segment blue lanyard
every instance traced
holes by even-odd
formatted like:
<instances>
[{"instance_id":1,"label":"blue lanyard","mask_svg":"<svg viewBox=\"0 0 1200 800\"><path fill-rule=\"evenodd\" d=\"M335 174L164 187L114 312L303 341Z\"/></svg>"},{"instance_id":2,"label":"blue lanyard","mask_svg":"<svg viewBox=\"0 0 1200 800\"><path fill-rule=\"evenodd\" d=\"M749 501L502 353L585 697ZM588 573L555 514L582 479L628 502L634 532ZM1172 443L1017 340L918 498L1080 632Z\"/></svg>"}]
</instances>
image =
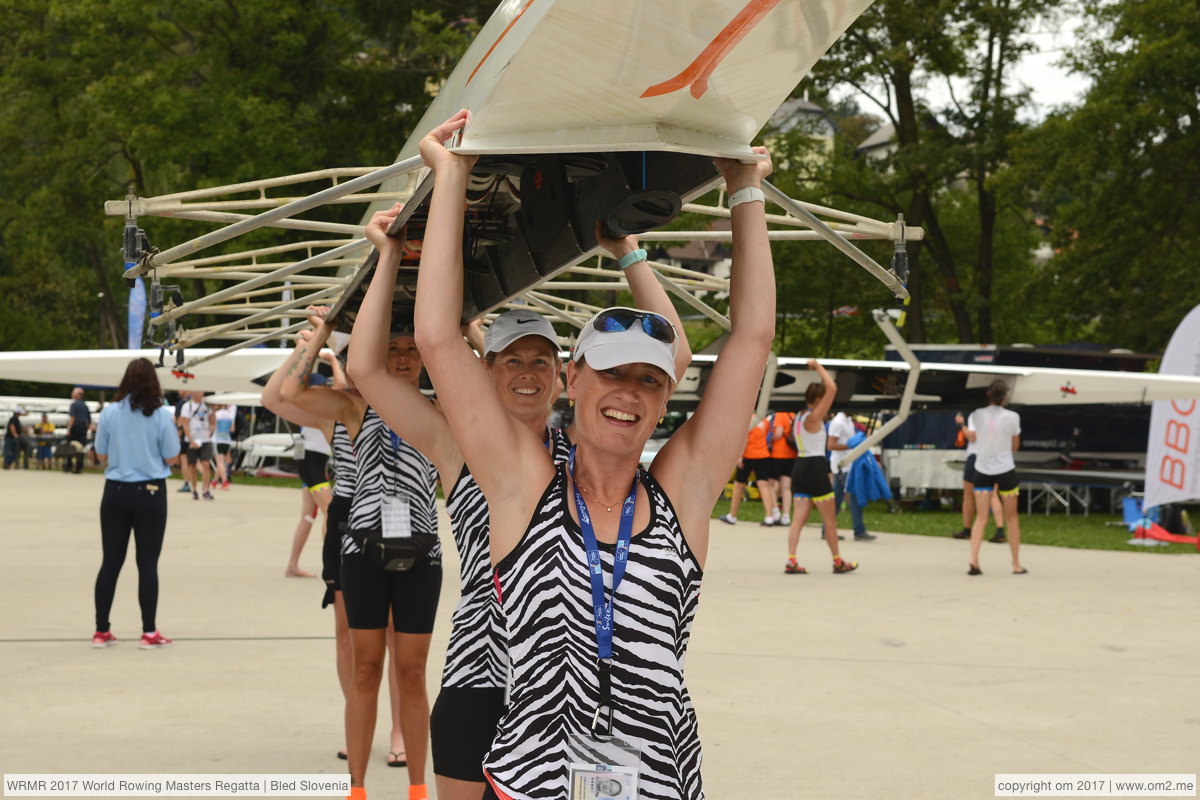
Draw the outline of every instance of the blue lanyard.
<instances>
[{"instance_id":1,"label":"blue lanyard","mask_svg":"<svg viewBox=\"0 0 1200 800\"><path fill-rule=\"evenodd\" d=\"M614 560L611 598L606 599L602 563L597 542L585 502L577 484L573 487L588 563L589 576L591 583L598 661L599 701L592 723L592 731L596 732L602 708L607 708L607 729L611 735L613 715L610 673L614 624L614 607L616 594L625 572L632 535L632 528L638 481L635 473L630 493L623 503ZM573 479L576 446L571 446L568 468Z\"/></svg>"},{"instance_id":2,"label":"blue lanyard","mask_svg":"<svg viewBox=\"0 0 1200 800\"><path fill-rule=\"evenodd\" d=\"M623 503L614 558L612 586L612 596L606 599L601 558L593 527L585 502L577 484L573 487L587 556L591 583L598 658L604 660L612 659L612 647L614 607L616 593L625 573L631 540L637 488L637 475L635 474L630 493ZM572 446L569 461L569 467L573 479L574 471L575 446Z\"/></svg>"},{"instance_id":3,"label":"blue lanyard","mask_svg":"<svg viewBox=\"0 0 1200 800\"><path fill-rule=\"evenodd\" d=\"M392 447L394 458L392 478L392 494L396 496L400 496L400 476L401 472L400 461L400 446L405 440L384 424L389 435Z\"/></svg>"}]
</instances>

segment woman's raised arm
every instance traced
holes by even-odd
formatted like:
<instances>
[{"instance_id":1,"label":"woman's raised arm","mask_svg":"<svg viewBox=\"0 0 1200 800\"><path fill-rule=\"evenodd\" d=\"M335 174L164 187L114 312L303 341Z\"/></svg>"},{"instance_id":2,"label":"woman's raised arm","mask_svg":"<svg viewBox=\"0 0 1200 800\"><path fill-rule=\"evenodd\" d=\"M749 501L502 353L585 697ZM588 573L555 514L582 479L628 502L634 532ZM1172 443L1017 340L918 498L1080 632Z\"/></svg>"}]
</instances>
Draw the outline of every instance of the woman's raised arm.
<instances>
[{"instance_id":1,"label":"woman's raised arm","mask_svg":"<svg viewBox=\"0 0 1200 800\"><path fill-rule=\"evenodd\" d=\"M631 262L622 270L637 308L654 312L667 319L675 328L678 335L678 345L675 357L675 379L679 380L691 362L692 353L683 329L683 325L676 309L665 289L656 277L646 258L636 258L632 254L645 251L641 249L636 234L620 239L613 239L604 235L603 224L596 222L596 235L599 245L605 250L620 264L624 256Z\"/></svg>"},{"instance_id":2,"label":"woman's raised arm","mask_svg":"<svg viewBox=\"0 0 1200 800\"><path fill-rule=\"evenodd\" d=\"M403 241L386 233L403 207L397 202L390 210L374 213L365 233L379 253L372 280L357 314L351 336L352 344L348 360L348 372L358 390L388 426L433 462L445 482L452 483L461 469L461 461L444 417L413 383L393 374L387 367L392 305Z\"/></svg>"},{"instance_id":3,"label":"woman's raised arm","mask_svg":"<svg viewBox=\"0 0 1200 800\"><path fill-rule=\"evenodd\" d=\"M746 431L740 422L751 417L774 336L775 306L775 280L760 185L773 169L765 148L755 148L764 158L748 165L728 158L714 160L725 180L732 203L733 254L730 283L730 335L716 362L697 411L666 444L653 462L652 471L675 503L688 543L702 560L707 548L708 516L745 444Z\"/></svg>"},{"instance_id":4,"label":"woman's raised arm","mask_svg":"<svg viewBox=\"0 0 1200 800\"><path fill-rule=\"evenodd\" d=\"M822 381L825 391L815 404L810 408L804 424L805 429L810 433L816 433L821 430L830 411L836 395L837 387L832 378L820 363L814 359L809 359L807 363L808 368L817 372Z\"/></svg>"},{"instance_id":5,"label":"woman's raised arm","mask_svg":"<svg viewBox=\"0 0 1200 800\"><path fill-rule=\"evenodd\" d=\"M524 508L527 486L535 486L533 504L554 472L543 444L503 408L485 367L464 339L460 329L463 291L462 249L466 188L474 158L452 154L443 147L447 137L467 124L468 114L463 110L428 134L420 143L421 154L435 176L419 272L415 316L416 341L459 450L492 507L493 555L506 553L520 536L505 516L511 509Z\"/></svg>"},{"instance_id":6,"label":"woman's raised arm","mask_svg":"<svg viewBox=\"0 0 1200 800\"><path fill-rule=\"evenodd\" d=\"M301 335L294 350L272 375L261 395L261 403L271 412L293 424L308 427L319 427L324 418L303 409L284 399L281 389L289 378L293 379L300 366L307 351L308 336Z\"/></svg>"},{"instance_id":7,"label":"woman's raised arm","mask_svg":"<svg viewBox=\"0 0 1200 800\"><path fill-rule=\"evenodd\" d=\"M356 436L365 405L350 394L323 386L309 386L308 378L318 358L319 352L333 330L333 326L327 318L328 311L326 307L312 306L305 310L314 328L310 335L301 335L301 340L293 354L284 364L272 379L282 377L278 386L279 397L287 404L318 418L340 421Z\"/></svg>"}]
</instances>

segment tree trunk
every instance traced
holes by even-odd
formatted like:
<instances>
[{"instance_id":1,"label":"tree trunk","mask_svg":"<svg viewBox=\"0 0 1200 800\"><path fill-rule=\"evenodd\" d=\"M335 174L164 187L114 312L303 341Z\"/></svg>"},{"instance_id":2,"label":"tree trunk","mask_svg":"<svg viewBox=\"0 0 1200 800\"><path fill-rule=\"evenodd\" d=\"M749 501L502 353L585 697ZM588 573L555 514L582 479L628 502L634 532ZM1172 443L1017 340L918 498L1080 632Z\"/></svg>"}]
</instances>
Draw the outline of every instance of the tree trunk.
<instances>
[{"instance_id":1,"label":"tree trunk","mask_svg":"<svg viewBox=\"0 0 1200 800\"><path fill-rule=\"evenodd\" d=\"M930 206L925 216L926 243L928 251L938 267L955 325L956 334L960 343L970 343L973 339L969 313L966 306L965 293L957 276L957 271L952 253L944 232L941 228L936 214Z\"/></svg>"},{"instance_id":2,"label":"tree trunk","mask_svg":"<svg viewBox=\"0 0 1200 800\"><path fill-rule=\"evenodd\" d=\"M906 313L905 338L909 343L922 344L928 341L923 315L921 267L921 255L924 250L922 243L918 242L907 246L908 256L909 276L907 285L910 295Z\"/></svg>"},{"instance_id":3,"label":"tree trunk","mask_svg":"<svg viewBox=\"0 0 1200 800\"><path fill-rule=\"evenodd\" d=\"M978 307L979 343L993 343L991 306L992 296L995 225L997 215L995 194L983 188L984 175L979 175L978 180L978 194L980 234L977 271L978 275L978 291L979 303Z\"/></svg>"},{"instance_id":4,"label":"tree trunk","mask_svg":"<svg viewBox=\"0 0 1200 800\"><path fill-rule=\"evenodd\" d=\"M909 276L907 286L910 295L906 315L906 336L909 342L926 343L927 335L924 320L923 285L920 272L921 253L924 248L921 243L908 246L909 266ZM897 113L896 140L900 148L919 146L920 131L917 124L916 107L912 93L911 74L898 69L893 76L893 87L896 99ZM921 190L915 190L904 213L906 225L922 228L925 213L929 206L927 197L922 196ZM920 179L923 183L925 177L921 174Z\"/></svg>"},{"instance_id":5,"label":"tree trunk","mask_svg":"<svg viewBox=\"0 0 1200 800\"><path fill-rule=\"evenodd\" d=\"M97 291L102 294L99 306L101 336L98 345L103 348L107 342L109 347L117 349L124 348L127 344L127 340L123 333L124 329L118 312L121 306L116 297L109 281L109 271L94 242L90 242L86 245L87 259L96 275L97 281Z\"/></svg>"},{"instance_id":6,"label":"tree trunk","mask_svg":"<svg viewBox=\"0 0 1200 800\"><path fill-rule=\"evenodd\" d=\"M912 195L905 215L906 223L926 229L926 238L922 250L928 252L938 266L955 321L960 341L970 341L970 324L955 266L933 210L929 175L922 169L911 175ZM903 72L896 72L894 80L899 125L897 129L897 140L900 147L919 148L921 133L918 122L910 75ZM923 287L919 282L914 286L910 277L910 294L915 295L910 305L910 336L920 330L920 341L925 341L926 334L923 317L924 305L922 297Z\"/></svg>"}]
</instances>

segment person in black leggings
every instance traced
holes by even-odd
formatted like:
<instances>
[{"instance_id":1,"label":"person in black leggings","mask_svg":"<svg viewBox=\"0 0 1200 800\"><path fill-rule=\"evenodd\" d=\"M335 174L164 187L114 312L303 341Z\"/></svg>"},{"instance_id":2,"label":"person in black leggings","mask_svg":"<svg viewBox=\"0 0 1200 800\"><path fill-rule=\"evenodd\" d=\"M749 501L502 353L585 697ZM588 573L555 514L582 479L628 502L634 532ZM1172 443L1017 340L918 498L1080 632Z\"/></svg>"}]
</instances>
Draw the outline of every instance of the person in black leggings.
<instances>
[{"instance_id":1,"label":"person in black leggings","mask_svg":"<svg viewBox=\"0 0 1200 800\"><path fill-rule=\"evenodd\" d=\"M118 643L110 628L109 615L132 531L135 542L139 579L138 594L143 626L140 648L156 649L173 643L156 629L156 612L158 596L157 565L164 539L167 516L166 478L180 451L171 409L163 404L163 395L151 361L140 357L129 363L112 403L101 413L95 441L96 452L106 465L106 482L100 510L103 558L95 586L96 629L91 642L94 648L105 648Z\"/></svg>"}]
</instances>

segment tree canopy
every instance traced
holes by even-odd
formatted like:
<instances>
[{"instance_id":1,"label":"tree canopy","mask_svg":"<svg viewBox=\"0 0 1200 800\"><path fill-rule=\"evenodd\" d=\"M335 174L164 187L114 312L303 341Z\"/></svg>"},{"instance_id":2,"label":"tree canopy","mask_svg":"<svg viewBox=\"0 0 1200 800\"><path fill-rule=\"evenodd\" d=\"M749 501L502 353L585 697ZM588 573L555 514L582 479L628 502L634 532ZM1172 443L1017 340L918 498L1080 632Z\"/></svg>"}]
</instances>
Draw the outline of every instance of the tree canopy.
<instances>
[{"instance_id":1,"label":"tree canopy","mask_svg":"<svg viewBox=\"0 0 1200 800\"><path fill-rule=\"evenodd\" d=\"M1200 20L1198 5L1164 0L1091 5L1090 44L1073 55L1071 67L1091 78L1092 87L1080 105L1059 111L1020 139L1007 179L1030 191L1032 205L1047 217L1056 254L1037 283L1058 312L1051 320L1055 335L1105 338L1131 348L1155 351L1164 349L1176 324L1200 301L1200 278L1190 261L1200 243Z\"/></svg>"},{"instance_id":2,"label":"tree canopy","mask_svg":"<svg viewBox=\"0 0 1200 800\"><path fill-rule=\"evenodd\" d=\"M905 333L911 341L1022 341L1054 343L1085 339L1145 350L1159 350L1200 293L1187 258L1198 237L1200 52L1200 7L1163 0L1088 2L1083 44L1070 55L1071 66L1092 79L1088 96L1034 124L1018 119L1027 92L1013 80L1013 66L1028 48L1033 21L1063 11L1066 0L877 0L830 51L805 83L838 129L831 152L817 156L802 129L776 139L779 185L795 196L925 228L925 242L909 244L913 300ZM453 68L493 4L370 0L189 0L168 4L137 0L0 0L0 217L0 291L8 312L0 316L0 341L6 349L81 348L124 344L119 220L103 216L103 202L133 192L148 195L335 166L389 163L429 103L429 93ZM780 292L779 350L794 355L877 355L882 343L867 313L889 299L878 283L822 243L776 245ZM883 123L894 125L894 149L884 158L868 158L857 145ZM949 102L932 101L932 83L955 87ZM1048 261L1034 258L1035 247L1047 237L1056 252ZM180 240L209 228L176 221ZM888 244L865 246L881 264L891 256Z\"/></svg>"},{"instance_id":3,"label":"tree canopy","mask_svg":"<svg viewBox=\"0 0 1200 800\"><path fill-rule=\"evenodd\" d=\"M430 100L427 88L448 76L476 29L473 4L323 0L296 2L197 0L167 4L141 0L0 0L5 29L0 32L0 235L0 293L9 300L10 313L0 317L0 338L9 350L124 345L119 220L103 217L103 202L131 191L144 196L344 165L389 164Z\"/></svg>"}]
</instances>

